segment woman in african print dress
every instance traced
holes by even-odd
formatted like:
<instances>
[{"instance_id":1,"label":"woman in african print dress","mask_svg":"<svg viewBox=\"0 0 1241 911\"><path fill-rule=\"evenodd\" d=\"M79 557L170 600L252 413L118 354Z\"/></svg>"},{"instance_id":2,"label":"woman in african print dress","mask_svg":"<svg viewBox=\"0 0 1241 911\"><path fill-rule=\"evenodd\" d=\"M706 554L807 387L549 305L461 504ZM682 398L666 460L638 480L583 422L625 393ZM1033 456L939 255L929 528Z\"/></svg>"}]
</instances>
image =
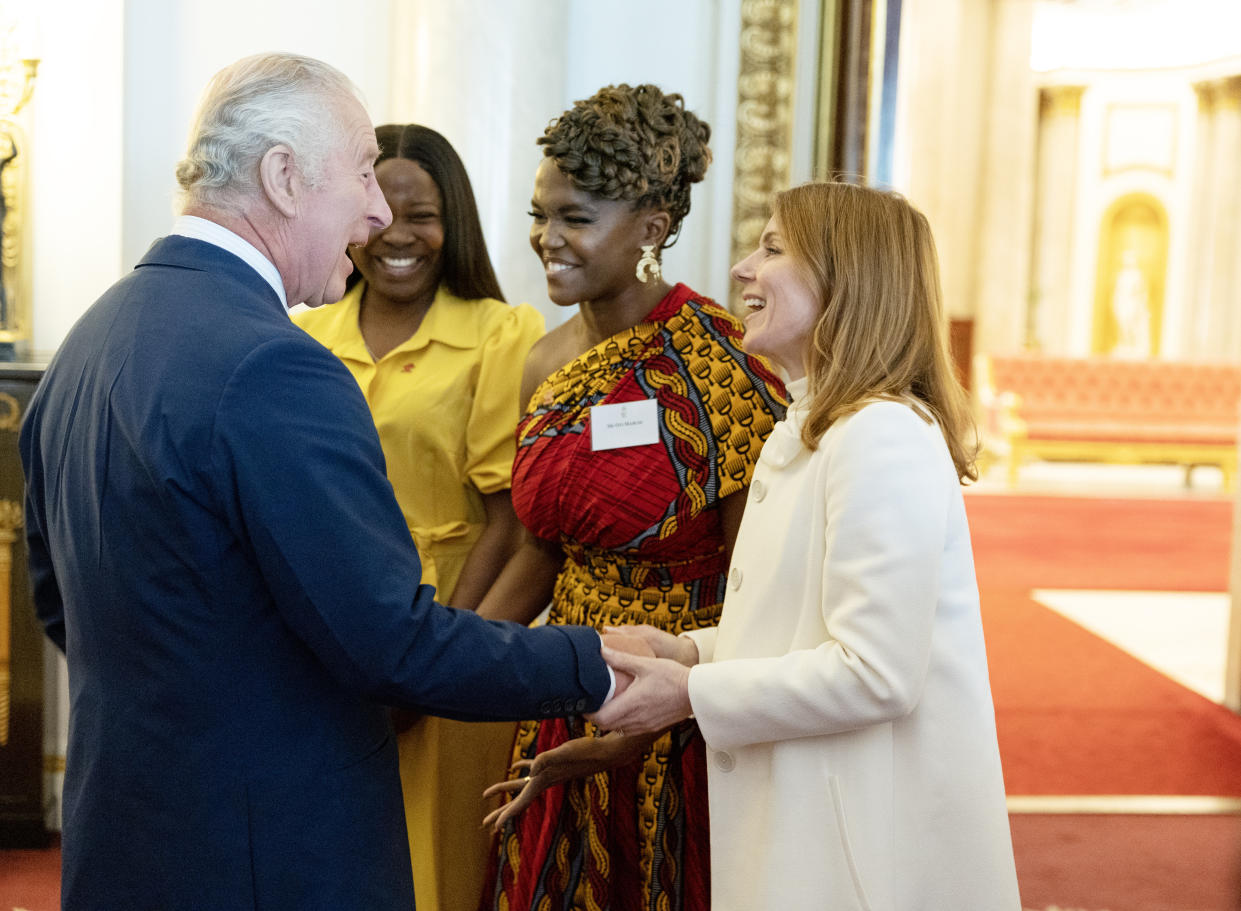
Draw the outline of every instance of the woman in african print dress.
<instances>
[{"instance_id":1,"label":"woman in african print dress","mask_svg":"<svg viewBox=\"0 0 1241 911\"><path fill-rule=\"evenodd\" d=\"M689 186L703 178L710 159L708 126L683 108L681 97L650 86L608 86L555 119L539 141L544 149L532 201L531 244L543 263L552 302L580 306L577 314L536 343L526 364L512 492L526 539L478 610L485 616L530 622L551 600L549 623L594 625L649 623L675 633L717 624L726 584L726 571L749 480L763 441L784 411L782 384L765 362L741 352L739 321L683 284L671 285L660 275L659 256L689 210ZM500 788L518 796L489 819L499 828L499 844L483 907L509 911L582 909L704 911L711 905L704 746L692 720L655 736L600 735L589 723L574 719L521 724L514 749L514 768L530 775Z\"/></svg>"}]
</instances>

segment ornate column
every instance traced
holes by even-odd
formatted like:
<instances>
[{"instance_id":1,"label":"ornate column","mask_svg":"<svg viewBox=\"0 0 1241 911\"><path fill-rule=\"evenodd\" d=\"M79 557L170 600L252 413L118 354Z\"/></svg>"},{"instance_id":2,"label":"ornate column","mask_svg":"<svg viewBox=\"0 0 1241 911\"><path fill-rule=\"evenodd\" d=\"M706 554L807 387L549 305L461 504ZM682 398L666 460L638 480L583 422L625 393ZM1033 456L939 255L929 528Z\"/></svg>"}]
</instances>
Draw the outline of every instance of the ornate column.
<instances>
[{"instance_id":1,"label":"ornate column","mask_svg":"<svg viewBox=\"0 0 1241 911\"><path fill-rule=\"evenodd\" d=\"M1236 151L1241 148L1241 75L1195 84L1199 105L1198 150L1192 218L1193 232L1190 282L1192 353L1209 360L1235 360L1241 357L1241 309L1236 305L1241 293L1241 164Z\"/></svg>"},{"instance_id":2,"label":"ornate column","mask_svg":"<svg viewBox=\"0 0 1241 911\"><path fill-rule=\"evenodd\" d=\"M992 22L988 37L988 54L978 75L988 86L979 106L981 153L977 175L961 175L964 184L977 181L977 217L967 226L964 240L974 237L974 281L957 286L968 295L975 321L974 350L981 352L1013 352L1025 344L1033 230L1034 193L1033 180L1038 141L1038 90L1028 61L1034 14L1033 0L1004 0L989 5ZM970 267L968 259L957 259L958 268ZM953 293L945 281L945 294ZM960 250L968 256L969 245Z\"/></svg>"},{"instance_id":3,"label":"ornate column","mask_svg":"<svg viewBox=\"0 0 1241 911\"><path fill-rule=\"evenodd\" d=\"M1241 536L1235 529L1241 529L1241 484L1238 488L1234 501L1233 526L1234 530L1231 550L1230 571L1230 616L1226 652L1224 704L1235 712L1241 713Z\"/></svg>"},{"instance_id":4,"label":"ornate column","mask_svg":"<svg viewBox=\"0 0 1241 911\"><path fill-rule=\"evenodd\" d=\"M1186 276L1182 292L1185 298L1183 351L1191 357L1201 357L1207 348L1210 331L1209 291L1207 242L1212 235L1212 216L1210 175L1214 92L1209 84L1193 85L1196 97L1195 153L1191 182L1191 195L1187 217L1188 249Z\"/></svg>"},{"instance_id":5,"label":"ornate column","mask_svg":"<svg viewBox=\"0 0 1241 911\"><path fill-rule=\"evenodd\" d=\"M1079 124L1081 100L1084 88L1080 86L1050 86L1040 89L1031 279L1025 330L1025 347L1050 353L1064 353L1068 336L1070 263L1073 245L1073 208L1076 192Z\"/></svg>"},{"instance_id":6,"label":"ornate column","mask_svg":"<svg viewBox=\"0 0 1241 911\"><path fill-rule=\"evenodd\" d=\"M793 97L795 70L797 0L742 0L741 53L739 76L731 249L731 263L740 260L754 248L770 215L772 194L787 187L790 179ZM729 304L735 313L739 311L735 287Z\"/></svg>"}]
</instances>

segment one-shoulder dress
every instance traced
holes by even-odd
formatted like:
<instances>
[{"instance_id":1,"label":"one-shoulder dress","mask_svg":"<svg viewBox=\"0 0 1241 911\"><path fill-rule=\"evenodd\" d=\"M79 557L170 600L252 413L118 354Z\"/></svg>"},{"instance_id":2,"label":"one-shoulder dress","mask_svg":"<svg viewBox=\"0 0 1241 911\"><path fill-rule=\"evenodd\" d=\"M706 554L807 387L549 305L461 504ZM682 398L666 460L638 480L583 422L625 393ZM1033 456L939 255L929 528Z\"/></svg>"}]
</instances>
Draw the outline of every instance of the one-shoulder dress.
<instances>
[{"instance_id":1,"label":"one-shoulder dress","mask_svg":"<svg viewBox=\"0 0 1241 911\"><path fill-rule=\"evenodd\" d=\"M766 362L741 350L742 326L728 311L678 284L642 323L599 344L549 376L535 391L519 424L512 492L517 514L534 535L561 543L566 556L555 586L548 623L595 626L645 622L675 633L717 624L724 598L728 558L718 508L721 499L745 491L763 442L785 410L784 386ZM483 907L499 911L581 909L688 911L709 908L709 847L704 746L695 724L688 720L661 736L640 760L628 766L552 787L503 831ZM592 408L650 399L656 402L658 442L596 451L592 447ZM596 736L593 724L575 718L524 722L518 729L513 758L531 758L576 736Z\"/></svg>"}]
</instances>

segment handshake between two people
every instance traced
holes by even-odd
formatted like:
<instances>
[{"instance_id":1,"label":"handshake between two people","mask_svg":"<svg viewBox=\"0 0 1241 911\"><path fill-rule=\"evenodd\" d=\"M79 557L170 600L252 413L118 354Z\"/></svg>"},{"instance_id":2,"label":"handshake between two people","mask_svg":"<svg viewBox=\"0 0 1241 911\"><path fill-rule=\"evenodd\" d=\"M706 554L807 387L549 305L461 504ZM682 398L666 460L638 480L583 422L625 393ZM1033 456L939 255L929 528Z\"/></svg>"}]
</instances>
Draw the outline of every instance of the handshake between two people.
<instances>
[{"instance_id":1,"label":"handshake between two people","mask_svg":"<svg viewBox=\"0 0 1241 911\"><path fill-rule=\"evenodd\" d=\"M602 636L603 642L602 655L616 675L616 688L612 699L596 712L586 717L603 730L635 734L646 734L660 732L692 714L688 691L689 669L699 662L698 648L691 639L677 636L649 625L633 625L621 627L605 627Z\"/></svg>"},{"instance_id":2,"label":"handshake between two people","mask_svg":"<svg viewBox=\"0 0 1241 911\"><path fill-rule=\"evenodd\" d=\"M493 785L484 792L484 797L507 795L512 799L487 815L482 824L498 830L526 809L541 792L556 784L623 766L637 760L666 729L692 715L688 687L690 667L698 663L698 649L692 639L679 637L649 625L604 627L602 655L615 674L616 686L611 700L596 712L585 716L605 733L600 736L577 737L532 758L515 761L509 771L520 776Z\"/></svg>"}]
</instances>

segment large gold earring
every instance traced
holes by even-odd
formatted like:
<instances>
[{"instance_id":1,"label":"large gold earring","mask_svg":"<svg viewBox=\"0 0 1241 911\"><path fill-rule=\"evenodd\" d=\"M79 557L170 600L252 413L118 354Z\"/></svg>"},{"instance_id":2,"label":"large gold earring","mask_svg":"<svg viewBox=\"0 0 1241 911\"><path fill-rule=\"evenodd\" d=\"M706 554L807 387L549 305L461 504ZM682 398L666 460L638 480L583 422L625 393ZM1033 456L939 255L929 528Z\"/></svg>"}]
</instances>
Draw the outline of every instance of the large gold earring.
<instances>
[{"instance_id":1,"label":"large gold earring","mask_svg":"<svg viewBox=\"0 0 1241 911\"><path fill-rule=\"evenodd\" d=\"M637 264L636 271L636 276L638 280L644 283L652 280L659 281L661 277L661 266L655 255L655 245L641 245L642 255Z\"/></svg>"}]
</instances>

